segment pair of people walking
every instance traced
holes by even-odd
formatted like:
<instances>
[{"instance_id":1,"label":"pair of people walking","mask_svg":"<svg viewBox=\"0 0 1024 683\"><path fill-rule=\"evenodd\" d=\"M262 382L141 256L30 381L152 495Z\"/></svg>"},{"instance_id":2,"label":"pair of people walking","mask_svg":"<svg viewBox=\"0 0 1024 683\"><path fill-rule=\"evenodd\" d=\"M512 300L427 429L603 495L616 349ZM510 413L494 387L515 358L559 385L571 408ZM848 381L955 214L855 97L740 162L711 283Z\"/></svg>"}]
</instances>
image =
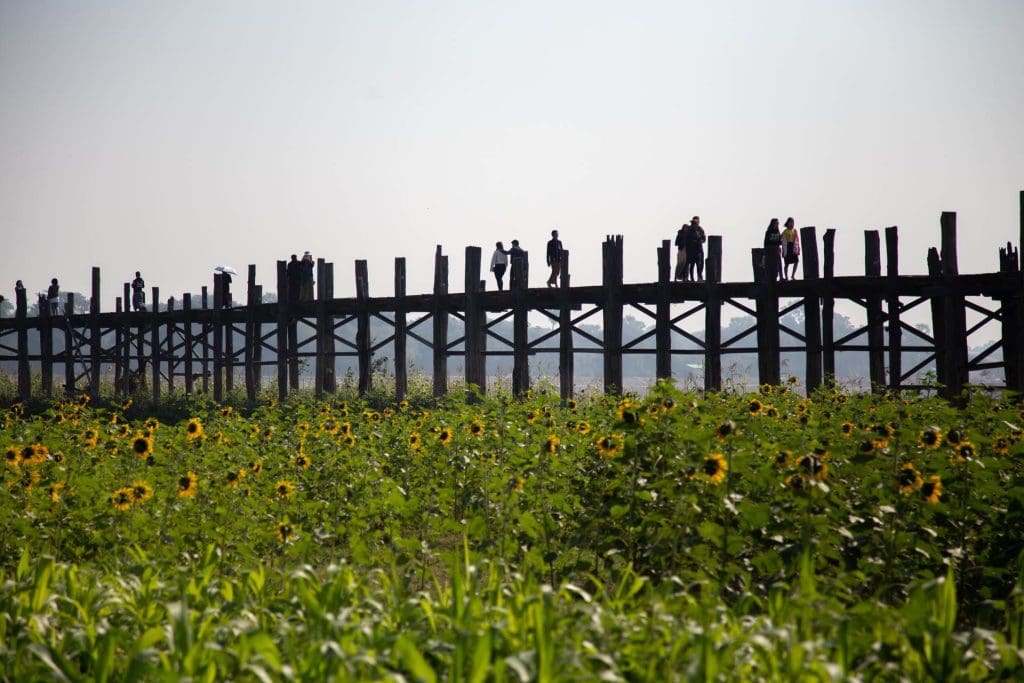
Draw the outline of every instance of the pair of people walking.
<instances>
[{"instance_id":1,"label":"pair of people walking","mask_svg":"<svg viewBox=\"0 0 1024 683\"><path fill-rule=\"evenodd\" d=\"M526 253L520 246L518 240L512 240L511 249L505 250L502 242L497 242L495 250L492 255L490 269L494 274L499 291L504 289L504 275L511 266L510 281L510 288L517 288L519 284L518 280L521 272L525 286L526 270ZM551 231L551 239L547 242L546 255L546 261L551 270L549 277L546 283L549 288L557 286L559 276L561 272L561 263L563 247L557 229ZM517 260L521 260L522 264L521 269L516 267Z\"/></svg>"},{"instance_id":2,"label":"pair of people walking","mask_svg":"<svg viewBox=\"0 0 1024 683\"><path fill-rule=\"evenodd\" d=\"M296 303L302 301L314 301L314 262L310 251L305 251L301 260L293 253L286 267L287 290L289 303Z\"/></svg>"},{"instance_id":3,"label":"pair of people walking","mask_svg":"<svg viewBox=\"0 0 1024 683\"><path fill-rule=\"evenodd\" d=\"M675 245L677 249L677 257L674 277L675 281L704 281L704 265L705 261L704 246L706 235L701 225L699 216L693 216L690 223L682 225L675 238Z\"/></svg>"},{"instance_id":4,"label":"pair of people walking","mask_svg":"<svg viewBox=\"0 0 1024 683\"><path fill-rule=\"evenodd\" d=\"M780 232L778 218L772 218L765 232L763 245L764 249L764 265L766 274L772 281L779 280L796 279L796 270L799 262L800 248L799 235L795 228L795 221L793 217L788 217L785 223L785 230Z\"/></svg>"}]
</instances>

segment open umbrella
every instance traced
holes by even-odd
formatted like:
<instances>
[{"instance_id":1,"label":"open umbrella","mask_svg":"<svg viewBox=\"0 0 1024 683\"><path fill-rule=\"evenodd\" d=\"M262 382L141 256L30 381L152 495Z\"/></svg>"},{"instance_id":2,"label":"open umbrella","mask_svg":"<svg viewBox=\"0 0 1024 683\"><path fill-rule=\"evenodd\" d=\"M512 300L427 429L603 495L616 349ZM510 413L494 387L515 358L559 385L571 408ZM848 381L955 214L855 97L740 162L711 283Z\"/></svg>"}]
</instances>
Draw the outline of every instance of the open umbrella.
<instances>
[{"instance_id":1,"label":"open umbrella","mask_svg":"<svg viewBox=\"0 0 1024 683\"><path fill-rule=\"evenodd\" d=\"M215 272L221 273L225 273L233 275L238 275L237 271L231 266L225 266L219 265L214 268Z\"/></svg>"}]
</instances>

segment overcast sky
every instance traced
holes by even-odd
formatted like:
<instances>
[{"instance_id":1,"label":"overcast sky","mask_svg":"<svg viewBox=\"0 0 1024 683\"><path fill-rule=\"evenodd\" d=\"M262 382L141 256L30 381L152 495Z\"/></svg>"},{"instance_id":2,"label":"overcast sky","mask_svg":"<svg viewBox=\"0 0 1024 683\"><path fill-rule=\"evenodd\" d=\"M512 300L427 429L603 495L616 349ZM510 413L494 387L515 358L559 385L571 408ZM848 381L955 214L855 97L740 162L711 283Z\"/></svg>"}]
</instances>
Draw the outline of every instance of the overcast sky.
<instances>
[{"instance_id":1,"label":"overcast sky","mask_svg":"<svg viewBox=\"0 0 1024 683\"><path fill-rule=\"evenodd\" d=\"M450 255L451 291L462 291L465 246L481 246L486 263L496 240L518 238L533 257L532 284L542 285L543 244L556 226L570 252L574 284L600 283L601 240L608 234L624 234L627 282L656 280L656 246L696 213L710 234L723 235L725 280L750 280L750 252L772 216L837 230L837 272L863 274L863 229L899 225L902 271L923 274L927 247L938 244L940 212L958 211L961 273L997 270L997 248L1019 237L1019 192L1024 186L1024 2L1017 0L658 2L426 2L89 1L0 0L0 291L10 298L17 277L34 293L58 276L65 290L89 291L90 266L102 267L105 311L137 268L165 299L210 284L213 266L257 264L258 281L273 291L275 260L307 249L336 263L336 295L353 296L353 259L368 259L372 295L392 293L394 256L407 257L410 293L429 292L435 244Z\"/></svg>"}]
</instances>

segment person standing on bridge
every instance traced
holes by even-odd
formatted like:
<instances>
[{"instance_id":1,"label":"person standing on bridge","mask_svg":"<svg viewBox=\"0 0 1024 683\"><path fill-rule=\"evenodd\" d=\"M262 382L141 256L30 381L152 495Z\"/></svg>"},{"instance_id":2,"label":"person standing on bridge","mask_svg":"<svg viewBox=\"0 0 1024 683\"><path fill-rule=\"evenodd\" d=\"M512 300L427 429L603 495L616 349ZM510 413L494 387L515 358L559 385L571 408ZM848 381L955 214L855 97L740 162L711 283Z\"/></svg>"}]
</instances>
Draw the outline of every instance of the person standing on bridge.
<instances>
[{"instance_id":1,"label":"person standing on bridge","mask_svg":"<svg viewBox=\"0 0 1024 683\"><path fill-rule=\"evenodd\" d=\"M785 229L782 233L782 244L784 255L783 279L796 279L796 271L799 260L800 251L799 236L795 228L795 223L794 218L788 217L785 223ZM789 268L792 264L792 273L789 275Z\"/></svg>"},{"instance_id":2,"label":"person standing on bridge","mask_svg":"<svg viewBox=\"0 0 1024 683\"><path fill-rule=\"evenodd\" d=\"M140 271L136 271L135 276L131 284L132 294L132 307L135 312L143 312L146 310L145 301L145 282L141 275Z\"/></svg>"},{"instance_id":3,"label":"person standing on bridge","mask_svg":"<svg viewBox=\"0 0 1024 683\"><path fill-rule=\"evenodd\" d=\"M286 267L287 298L288 303L297 303L300 298L302 283L302 266L298 259L296 254L292 254L291 258Z\"/></svg>"},{"instance_id":4,"label":"person standing on bridge","mask_svg":"<svg viewBox=\"0 0 1024 683\"><path fill-rule=\"evenodd\" d=\"M690 225L684 223L680 228L677 233L674 243L677 249L677 257L674 278L677 281L687 281L687 244Z\"/></svg>"},{"instance_id":5,"label":"person standing on bridge","mask_svg":"<svg viewBox=\"0 0 1024 683\"><path fill-rule=\"evenodd\" d=\"M312 255L309 251L305 251L301 263L301 294L300 299L303 301L314 301L314 263Z\"/></svg>"},{"instance_id":6,"label":"person standing on bridge","mask_svg":"<svg viewBox=\"0 0 1024 683\"><path fill-rule=\"evenodd\" d=\"M764 266L766 276L773 282L780 279L784 279L784 274L782 269L781 248L781 237L778 218L772 218L765 232L763 244L764 252Z\"/></svg>"},{"instance_id":7,"label":"person standing on bridge","mask_svg":"<svg viewBox=\"0 0 1024 683\"><path fill-rule=\"evenodd\" d=\"M549 288L557 286L557 280L560 272L561 262L561 254L563 250L562 243L558 238L558 231L553 229L551 233L552 238L548 241L546 255L548 266L552 269L546 284Z\"/></svg>"},{"instance_id":8,"label":"person standing on bridge","mask_svg":"<svg viewBox=\"0 0 1024 683\"><path fill-rule=\"evenodd\" d=\"M495 251L493 252L489 270L494 273L499 292L503 290L503 278L508 265L508 254L503 247L503 243L499 241L496 245Z\"/></svg>"},{"instance_id":9,"label":"person standing on bridge","mask_svg":"<svg viewBox=\"0 0 1024 683\"><path fill-rule=\"evenodd\" d=\"M527 271L526 252L520 248L518 240L513 239L511 243L511 248L508 253L509 258L510 276L510 289L525 288L527 284Z\"/></svg>"},{"instance_id":10,"label":"person standing on bridge","mask_svg":"<svg viewBox=\"0 0 1024 683\"><path fill-rule=\"evenodd\" d=\"M704 281L704 243L706 239L705 233L700 224L699 216L693 216L686 237L686 250L687 276L690 281Z\"/></svg>"},{"instance_id":11,"label":"person standing on bridge","mask_svg":"<svg viewBox=\"0 0 1024 683\"><path fill-rule=\"evenodd\" d=\"M60 290L57 278L53 278L47 292L47 297L49 305L50 315L60 315Z\"/></svg>"}]
</instances>

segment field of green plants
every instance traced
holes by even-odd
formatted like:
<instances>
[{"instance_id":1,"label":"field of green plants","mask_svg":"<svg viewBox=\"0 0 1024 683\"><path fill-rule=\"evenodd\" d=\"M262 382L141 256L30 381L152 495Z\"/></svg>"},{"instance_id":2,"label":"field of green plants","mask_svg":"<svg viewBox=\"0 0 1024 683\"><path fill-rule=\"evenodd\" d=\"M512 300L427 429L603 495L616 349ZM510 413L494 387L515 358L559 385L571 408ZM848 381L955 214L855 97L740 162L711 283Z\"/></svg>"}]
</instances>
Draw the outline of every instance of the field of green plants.
<instances>
[{"instance_id":1,"label":"field of green plants","mask_svg":"<svg viewBox=\"0 0 1024 683\"><path fill-rule=\"evenodd\" d=\"M554 394L394 405L308 398L246 410L192 400L176 416L138 405L75 401L27 408L15 402L0 411L3 485L0 489L0 680L86 680L697 681L1024 680L1024 415L1020 404L979 391L955 406L935 398L818 392L808 399L781 386L746 395L684 393L665 382L641 398L589 397L562 407Z\"/></svg>"}]
</instances>

